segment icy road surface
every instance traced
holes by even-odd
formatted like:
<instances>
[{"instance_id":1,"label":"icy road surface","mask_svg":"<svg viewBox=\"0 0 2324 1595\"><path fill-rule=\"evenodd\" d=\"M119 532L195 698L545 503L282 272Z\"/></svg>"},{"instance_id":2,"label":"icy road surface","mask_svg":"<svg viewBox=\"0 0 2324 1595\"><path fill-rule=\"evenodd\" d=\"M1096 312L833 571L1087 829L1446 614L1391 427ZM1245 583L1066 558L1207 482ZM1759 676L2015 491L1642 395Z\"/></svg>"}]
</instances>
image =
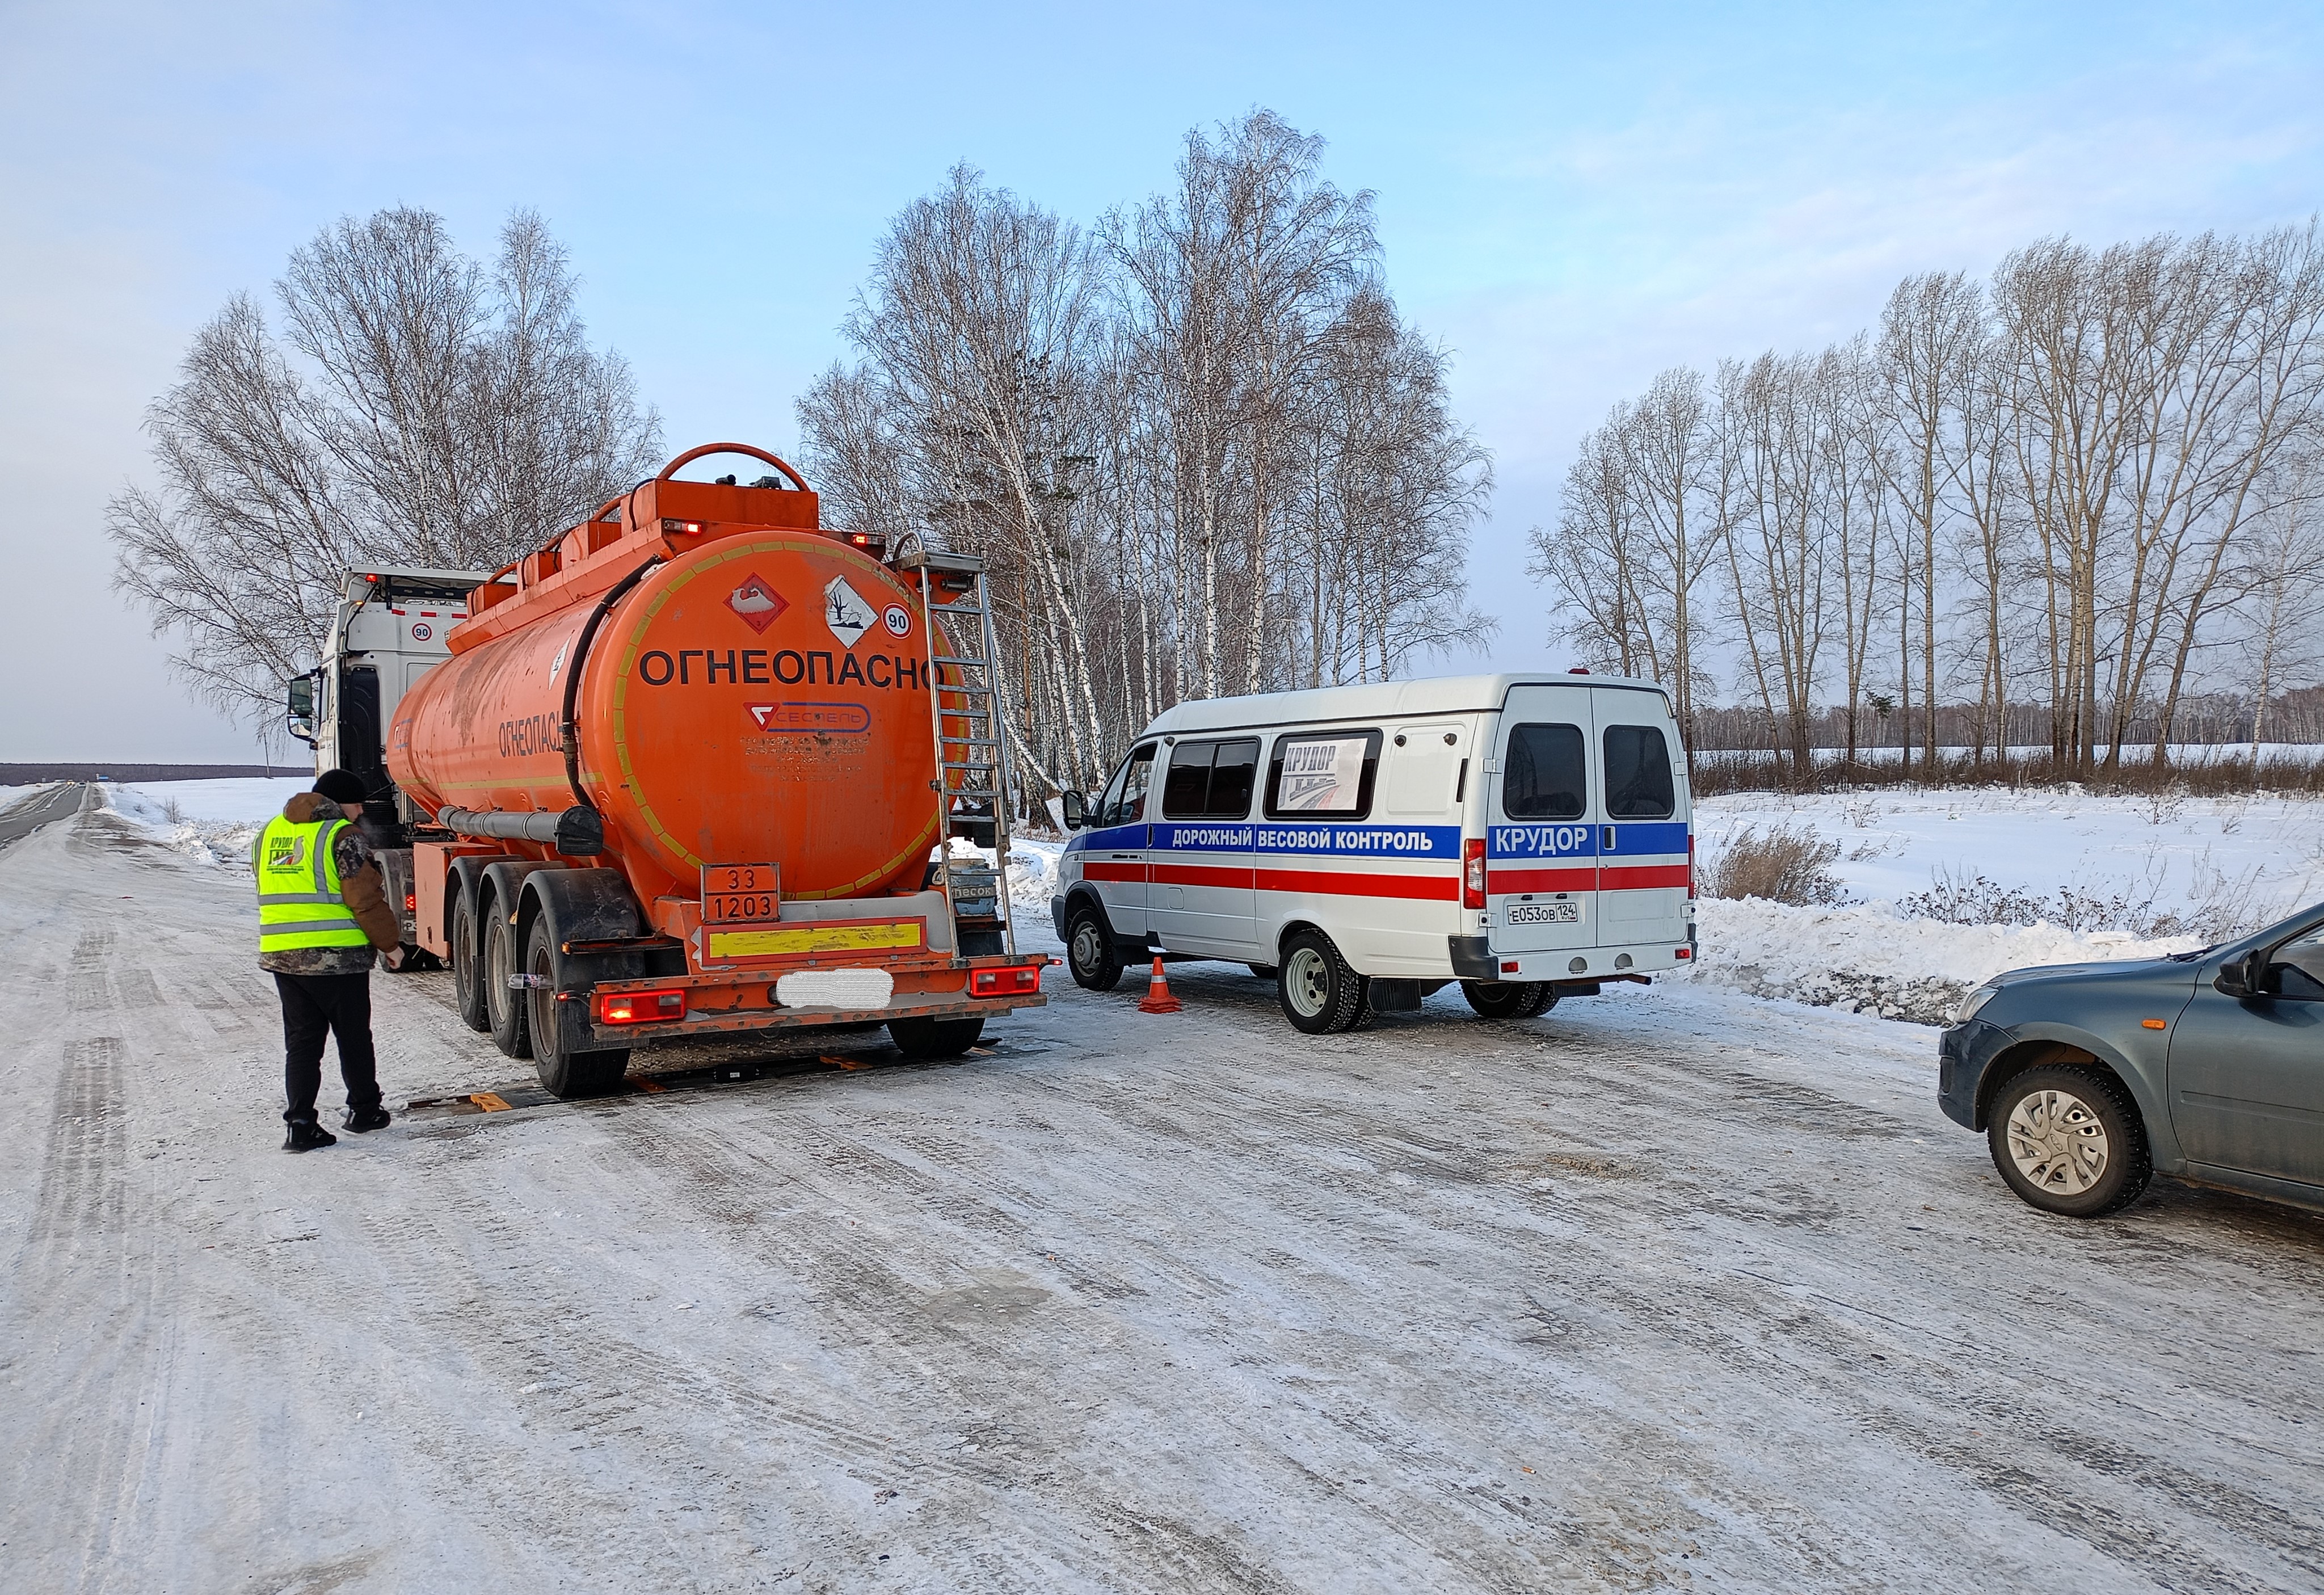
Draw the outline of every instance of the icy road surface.
<instances>
[{"instance_id":1,"label":"icy road surface","mask_svg":"<svg viewBox=\"0 0 2324 1595\"><path fill-rule=\"evenodd\" d=\"M2324 1583L2324 1222L2175 1185L2098 1225L2041 1219L1991 1181L1982 1143L1940 1119L1926 1030L1693 989L1573 1000L1537 1023L1494 1028L1453 1007L1329 1041L1291 1033L1260 983L1226 966L1180 966L1176 1019L1054 983L1055 1007L996 1026L997 1053L954 1065L905 1065L872 1035L835 1036L761 1079L492 1114L422 1113L305 1158L281 1154L275 1002L252 962L247 880L185 860L103 810L79 813L0 852L5 1108L1 1110L0 1585L13 1590L2313 1590ZM482 1090L525 1077L450 1014L441 976L374 982L391 1101Z\"/></svg>"}]
</instances>

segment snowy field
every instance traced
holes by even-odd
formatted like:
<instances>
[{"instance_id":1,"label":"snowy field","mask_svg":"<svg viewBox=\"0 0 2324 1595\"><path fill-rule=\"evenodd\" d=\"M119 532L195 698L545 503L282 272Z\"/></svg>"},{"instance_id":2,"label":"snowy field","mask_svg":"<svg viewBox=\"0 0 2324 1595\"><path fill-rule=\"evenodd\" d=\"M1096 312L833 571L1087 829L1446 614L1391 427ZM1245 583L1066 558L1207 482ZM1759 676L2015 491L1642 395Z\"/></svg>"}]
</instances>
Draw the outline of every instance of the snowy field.
<instances>
[{"instance_id":1,"label":"snowy field","mask_svg":"<svg viewBox=\"0 0 2324 1595\"><path fill-rule=\"evenodd\" d=\"M2258 927L2324 898L2324 803L2304 798L2105 798L2068 790L1968 788L1825 795L1744 794L1704 799L1695 821L1704 879L1738 834L1804 830L1839 846L1831 868L1849 901L1829 908L1706 899L1698 905L1702 958L1689 979L1813 1003L1858 1005L1924 1022L1939 1022L1965 991L2006 968L2179 952ZM1950 883L1981 923L1950 923L1934 914ZM1992 923L1996 908L2025 923Z\"/></svg>"},{"instance_id":2,"label":"snowy field","mask_svg":"<svg viewBox=\"0 0 2324 1595\"><path fill-rule=\"evenodd\" d=\"M1981 1143L1938 1114L1930 1031L1703 987L1618 988L1525 1023L1484 1024L1449 995L1345 1037L1297 1036L1263 984L1226 965L1175 967L1185 1013L1159 1019L1050 975L1050 1007L995 1022L981 1052L951 1065L906 1064L874 1032L641 1050L654 1093L480 1114L450 1102L485 1090L524 1102L529 1072L460 1024L441 973L374 981L383 1074L399 1122L306 1158L281 1155L275 1004L252 958L248 877L173 850L165 827L96 807L0 850L0 948L22 977L0 992L0 1587L30 1590L2314 1590L2324 1578L2323 1222L2236 1197L2165 1185L2120 1216L2080 1225L2038 1216L1997 1186Z\"/></svg>"}]
</instances>

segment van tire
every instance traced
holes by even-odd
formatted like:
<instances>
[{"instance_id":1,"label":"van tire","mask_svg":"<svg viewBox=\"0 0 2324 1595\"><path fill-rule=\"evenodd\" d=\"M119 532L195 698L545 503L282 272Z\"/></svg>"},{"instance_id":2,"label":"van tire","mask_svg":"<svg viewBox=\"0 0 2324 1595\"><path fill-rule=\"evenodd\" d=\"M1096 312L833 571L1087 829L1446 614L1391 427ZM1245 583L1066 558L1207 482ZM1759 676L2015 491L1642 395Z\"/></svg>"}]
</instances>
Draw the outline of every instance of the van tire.
<instances>
[{"instance_id":1,"label":"van tire","mask_svg":"<svg viewBox=\"0 0 2324 1595\"><path fill-rule=\"evenodd\" d=\"M1469 981L1461 982L1463 998L1479 1016L1489 1020L1506 1020L1534 1017L1555 1003L1555 995L1545 982L1495 982Z\"/></svg>"},{"instance_id":2,"label":"van tire","mask_svg":"<svg viewBox=\"0 0 2324 1595\"><path fill-rule=\"evenodd\" d=\"M1076 984L1093 992L1111 991L1119 985L1126 965L1103 918L1087 903L1076 906L1068 915L1065 936L1068 969Z\"/></svg>"},{"instance_id":3,"label":"van tire","mask_svg":"<svg viewBox=\"0 0 2324 1595\"><path fill-rule=\"evenodd\" d=\"M510 979L520 971L514 929L498 901L485 919L484 930L484 953L479 972L494 1044L504 1055L515 1059L531 1057L526 1001L510 984Z\"/></svg>"},{"instance_id":4,"label":"van tire","mask_svg":"<svg viewBox=\"0 0 2324 1595\"><path fill-rule=\"evenodd\" d=\"M1558 1004L1560 994L1553 983L1546 982L1534 982L1536 994L1522 1010L1519 1017L1528 1019L1540 1017L1549 1012Z\"/></svg>"},{"instance_id":5,"label":"van tire","mask_svg":"<svg viewBox=\"0 0 2324 1595\"><path fill-rule=\"evenodd\" d=\"M473 892L463 889L458 894L452 915L450 933L455 996L460 1018L471 1029L484 1034L493 1028L479 965L481 953Z\"/></svg>"},{"instance_id":6,"label":"van tire","mask_svg":"<svg viewBox=\"0 0 2324 1595\"><path fill-rule=\"evenodd\" d=\"M1316 930L1300 930L1286 939L1277 974L1278 1002L1293 1028L1308 1034L1332 1034L1353 1028L1369 1017L1365 979L1351 969L1328 936Z\"/></svg>"},{"instance_id":7,"label":"van tire","mask_svg":"<svg viewBox=\"0 0 2324 1595\"><path fill-rule=\"evenodd\" d=\"M559 1000L565 973L547 916L536 917L528 936L526 971L549 983L522 992L537 1074L544 1089L562 1100L606 1095L621 1088L630 1057L630 1048L582 1050L581 1044L589 1040L586 1001Z\"/></svg>"}]
</instances>

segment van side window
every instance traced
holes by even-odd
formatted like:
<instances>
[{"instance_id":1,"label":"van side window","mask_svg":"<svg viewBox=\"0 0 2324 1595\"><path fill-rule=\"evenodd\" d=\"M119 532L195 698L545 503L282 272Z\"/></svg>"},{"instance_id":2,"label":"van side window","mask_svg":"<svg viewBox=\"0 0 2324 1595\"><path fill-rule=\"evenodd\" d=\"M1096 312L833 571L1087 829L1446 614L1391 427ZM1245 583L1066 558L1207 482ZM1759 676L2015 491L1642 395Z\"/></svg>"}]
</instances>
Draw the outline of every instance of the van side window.
<instances>
[{"instance_id":1,"label":"van side window","mask_svg":"<svg viewBox=\"0 0 2324 1595\"><path fill-rule=\"evenodd\" d=\"M1603 730L1606 815L1612 819L1668 819L1675 810L1672 764L1666 741L1659 727L1636 725L1610 725Z\"/></svg>"},{"instance_id":2,"label":"van side window","mask_svg":"<svg viewBox=\"0 0 2324 1595\"><path fill-rule=\"evenodd\" d=\"M1571 819L1582 816L1586 807L1585 740L1580 727L1570 724L1518 724L1510 732L1501 807L1511 819Z\"/></svg>"},{"instance_id":3,"label":"van side window","mask_svg":"<svg viewBox=\"0 0 2324 1595\"><path fill-rule=\"evenodd\" d=\"M1130 824L1141 819L1157 746L1148 742L1133 750L1115 782L1109 787L1108 802L1097 823L1102 826Z\"/></svg>"},{"instance_id":4,"label":"van side window","mask_svg":"<svg viewBox=\"0 0 2324 1595\"><path fill-rule=\"evenodd\" d=\"M1179 742L1173 750L1164 788L1163 816L1169 819L1244 818L1248 814L1253 788L1259 743L1255 737L1211 742Z\"/></svg>"},{"instance_id":5,"label":"van side window","mask_svg":"<svg viewBox=\"0 0 2324 1595\"><path fill-rule=\"evenodd\" d=\"M1269 818L1323 817L1361 820L1370 814L1382 736L1378 729L1312 735L1285 735L1275 742L1267 789L1266 813Z\"/></svg>"}]
</instances>

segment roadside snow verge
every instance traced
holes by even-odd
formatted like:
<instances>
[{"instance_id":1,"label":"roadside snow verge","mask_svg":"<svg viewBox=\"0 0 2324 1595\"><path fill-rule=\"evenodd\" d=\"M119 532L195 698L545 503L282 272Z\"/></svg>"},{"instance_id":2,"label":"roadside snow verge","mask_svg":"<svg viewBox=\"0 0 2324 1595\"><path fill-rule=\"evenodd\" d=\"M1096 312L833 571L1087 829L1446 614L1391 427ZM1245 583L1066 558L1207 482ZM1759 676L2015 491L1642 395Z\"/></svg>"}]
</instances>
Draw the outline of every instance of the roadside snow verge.
<instances>
[{"instance_id":1,"label":"roadside snow verge","mask_svg":"<svg viewBox=\"0 0 2324 1595\"><path fill-rule=\"evenodd\" d=\"M158 842L196 863L211 867L248 868L250 851L260 827L256 823L189 819L176 803L156 798L129 787L107 783L97 786L108 807Z\"/></svg>"},{"instance_id":2,"label":"roadside snow verge","mask_svg":"<svg viewBox=\"0 0 2324 1595\"><path fill-rule=\"evenodd\" d=\"M1862 904L1830 908L1798 908L1754 899L1736 900L1704 899L1698 903L1699 961L1667 978L1725 986L1754 996L1782 999L1922 1024L1945 1024L1966 992L1996 973L2028 966L2163 956L2203 945L2192 936L2143 940L2125 933L2069 931L2044 923L2024 927L1960 925L1902 917L1888 904Z\"/></svg>"}]
</instances>

